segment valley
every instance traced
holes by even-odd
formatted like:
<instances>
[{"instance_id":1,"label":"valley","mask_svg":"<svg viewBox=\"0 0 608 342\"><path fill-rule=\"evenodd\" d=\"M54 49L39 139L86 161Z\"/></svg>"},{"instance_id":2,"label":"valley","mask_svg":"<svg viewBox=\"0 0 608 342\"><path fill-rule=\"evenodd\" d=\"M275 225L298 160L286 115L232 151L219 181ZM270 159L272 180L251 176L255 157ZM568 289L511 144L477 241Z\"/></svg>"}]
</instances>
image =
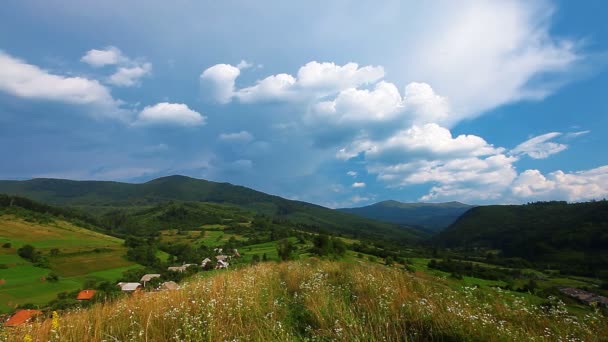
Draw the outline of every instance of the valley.
<instances>
[{"instance_id":1,"label":"valley","mask_svg":"<svg viewBox=\"0 0 608 342\"><path fill-rule=\"evenodd\" d=\"M346 318L363 333L378 337L380 332L368 330L358 314L402 317L392 328L394 333L429 338L459 338L470 336L492 340L502 334L528 334L540 336L548 329L558 336L575 333L589 341L589 333L607 324L608 304L592 304L569 294L576 289L608 297L604 239L607 209L605 201L573 204L546 202L517 206L474 206L438 233L403 217L405 224L377 221L301 202L290 201L267 195L255 197L249 188L221 185L223 195L205 195L199 198L215 201L196 201L190 188L208 184L182 177L170 177L148 183L163 184L162 197L157 190L137 190L137 194L124 195L127 201L105 194L115 183L94 183L97 193L86 195L87 183L55 181L11 183L13 194L0 196L0 280L0 312L7 314L21 308L41 309L47 316L55 310L77 322L85 316L73 312L104 310L106 316L118 305L135 305L142 315L169 309L164 304L154 307L134 303L136 296L120 292L115 285L118 281L138 283L145 274L157 274L159 278L142 288L142 295L184 301L188 298L200 298L200 287L220 281L240 282L262 269L273 276L256 280L274 288L285 272L295 268L297 272L288 276L302 280L295 274L315 265L336 276L332 286L345 289L354 286L353 280L338 281L352 272L373 272L391 287L405 286L414 292L387 302L388 310L363 306L352 312L335 307L330 303L300 303L291 291L268 293L271 299L304 305L302 312L278 312L277 323L286 327L279 339L302 339L308 336L337 336L331 321ZM510 327L497 331L468 321L471 312L456 319L447 303L433 303L440 308L421 322L419 315L426 309L420 300L454 295L474 307L494 307L485 313L490 321L502 322ZM190 333L201 338L227 338L240 335L245 328L234 322L224 329L209 321L204 329L194 328ZM586 322L588 315L597 315L599 325L586 327L556 326L560 319L553 309ZM128 327L108 326L102 321L95 323L99 335L111 328L119 339L134 332ZM520 239L523 229L534 254L519 253L527 248L511 249L510 239ZM159 294L156 286L166 281L176 281L182 288L173 294ZM167 330L187 328L182 326L166 326L159 323L149 334L166 338ZM74 298L82 289L94 289L97 293L93 301L83 302ZM533 312L534 327L524 328L518 309ZM34 326L40 336L48 336L48 322L39 317ZM424 206L427 217L434 206L443 218L446 205ZM62 330L63 337L78 333L79 323ZM394 311L397 304L408 302L413 311ZM257 298L252 304L252 310L269 311ZM220 311L223 316L241 312L230 302L228 311ZM336 312L328 317L317 310L328 305ZM30 194L41 199L43 192L48 204L21 197ZM507 308L499 308L495 295L511 303ZM564 238L568 237L570 249L558 249ZM226 261L225 269L217 269L216 257ZM229 285L223 291L237 291L234 295L243 296L238 290ZM24 257L23 246L31 246L32 251ZM169 271L184 264L184 272ZM199 265L206 259L212 260L206 268ZM462 204L451 204L462 211ZM227 299L213 296L219 302Z\"/></svg>"}]
</instances>

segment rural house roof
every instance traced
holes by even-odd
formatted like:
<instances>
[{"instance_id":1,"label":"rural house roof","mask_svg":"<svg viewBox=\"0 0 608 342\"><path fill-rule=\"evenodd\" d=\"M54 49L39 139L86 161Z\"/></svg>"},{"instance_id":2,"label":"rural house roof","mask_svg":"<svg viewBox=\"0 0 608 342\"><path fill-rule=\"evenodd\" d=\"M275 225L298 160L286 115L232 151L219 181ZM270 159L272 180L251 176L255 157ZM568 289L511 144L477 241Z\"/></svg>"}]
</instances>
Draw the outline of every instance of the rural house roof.
<instances>
[{"instance_id":1,"label":"rural house roof","mask_svg":"<svg viewBox=\"0 0 608 342\"><path fill-rule=\"evenodd\" d=\"M12 327L17 326L29 321L34 317L42 314L43 313L39 310L21 309L23 310L19 310L5 322L5 326L8 327Z\"/></svg>"},{"instance_id":2,"label":"rural house roof","mask_svg":"<svg viewBox=\"0 0 608 342\"><path fill-rule=\"evenodd\" d=\"M120 290L127 292L131 292L137 290L140 286L141 288L141 284L137 282L119 282L117 285L122 289Z\"/></svg>"},{"instance_id":3,"label":"rural house roof","mask_svg":"<svg viewBox=\"0 0 608 342\"><path fill-rule=\"evenodd\" d=\"M223 261L227 259L227 256L225 255L219 255L215 256L216 260L221 261Z\"/></svg>"},{"instance_id":4,"label":"rural house roof","mask_svg":"<svg viewBox=\"0 0 608 342\"><path fill-rule=\"evenodd\" d=\"M161 277L161 275L159 274L145 274L140 280L140 282L147 282L151 280L152 279Z\"/></svg>"},{"instance_id":5,"label":"rural house roof","mask_svg":"<svg viewBox=\"0 0 608 342\"><path fill-rule=\"evenodd\" d=\"M90 300L95 295L96 291L97 290L83 290L79 292L76 299L79 300Z\"/></svg>"}]
</instances>

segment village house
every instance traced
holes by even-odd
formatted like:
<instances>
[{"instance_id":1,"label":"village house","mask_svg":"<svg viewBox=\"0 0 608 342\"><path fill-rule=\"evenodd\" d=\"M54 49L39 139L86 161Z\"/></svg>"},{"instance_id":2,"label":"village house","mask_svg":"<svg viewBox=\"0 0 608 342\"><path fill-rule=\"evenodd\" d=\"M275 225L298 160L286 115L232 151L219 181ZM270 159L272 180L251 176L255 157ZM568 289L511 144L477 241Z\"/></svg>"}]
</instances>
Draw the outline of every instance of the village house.
<instances>
[{"instance_id":1,"label":"village house","mask_svg":"<svg viewBox=\"0 0 608 342\"><path fill-rule=\"evenodd\" d=\"M221 254L223 250L222 248L214 248L214 252L218 254Z\"/></svg>"},{"instance_id":2,"label":"village house","mask_svg":"<svg viewBox=\"0 0 608 342\"><path fill-rule=\"evenodd\" d=\"M220 261L226 261L229 257L225 255L218 255L214 257L217 259L215 260Z\"/></svg>"},{"instance_id":3,"label":"village house","mask_svg":"<svg viewBox=\"0 0 608 342\"><path fill-rule=\"evenodd\" d=\"M126 292L134 292L140 290L141 290L142 286L140 283L136 282L120 282L116 285L119 287L120 287L121 291Z\"/></svg>"},{"instance_id":4,"label":"village house","mask_svg":"<svg viewBox=\"0 0 608 342\"><path fill-rule=\"evenodd\" d=\"M216 269L224 269L228 268L229 264L228 262L222 260L218 260L216 265Z\"/></svg>"},{"instance_id":5,"label":"village house","mask_svg":"<svg viewBox=\"0 0 608 342\"><path fill-rule=\"evenodd\" d=\"M159 278L162 276L159 274L145 274L145 275L141 277L140 282L143 283L144 288L146 285L146 283L155 278Z\"/></svg>"},{"instance_id":6,"label":"village house","mask_svg":"<svg viewBox=\"0 0 608 342\"><path fill-rule=\"evenodd\" d=\"M179 272L181 273L187 270L187 268L191 266L195 265L197 264L184 264L181 266L172 266L168 267L169 272L170 271Z\"/></svg>"},{"instance_id":7,"label":"village house","mask_svg":"<svg viewBox=\"0 0 608 342\"><path fill-rule=\"evenodd\" d=\"M206 258L202 261L201 266L201 267L205 268L207 265L207 264L211 262L211 259L207 258Z\"/></svg>"},{"instance_id":8,"label":"village house","mask_svg":"<svg viewBox=\"0 0 608 342\"><path fill-rule=\"evenodd\" d=\"M559 291L571 297L579 300L589 305L596 303L603 306L608 307L608 298L586 291L579 289L575 288L561 287Z\"/></svg>"},{"instance_id":9,"label":"village house","mask_svg":"<svg viewBox=\"0 0 608 342\"><path fill-rule=\"evenodd\" d=\"M233 253L234 257L240 257L240 255L237 249L233 249Z\"/></svg>"},{"instance_id":10,"label":"village house","mask_svg":"<svg viewBox=\"0 0 608 342\"><path fill-rule=\"evenodd\" d=\"M94 296L96 292L96 290L81 290L77 295L76 299L80 301L91 300Z\"/></svg>"},{"instance_id":11,"label":"village house","mask_svg":"<svg viewBox=\"0 0 608 342\"><path fill-rule=\"evenodd\" d=\"M15 327L30 321L37 316L41 315L42 311L39 310L23 309L19 310L6 321L4 325L6 327Z\"/></svg>"}]
</instances>

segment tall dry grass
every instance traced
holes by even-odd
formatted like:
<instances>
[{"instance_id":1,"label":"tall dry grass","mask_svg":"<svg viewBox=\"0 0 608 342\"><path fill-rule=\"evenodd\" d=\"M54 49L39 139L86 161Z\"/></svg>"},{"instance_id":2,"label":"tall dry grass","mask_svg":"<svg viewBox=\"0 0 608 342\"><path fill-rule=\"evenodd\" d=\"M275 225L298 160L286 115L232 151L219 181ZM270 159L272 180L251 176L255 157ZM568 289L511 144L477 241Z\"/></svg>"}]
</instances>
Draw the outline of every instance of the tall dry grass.
<instances>
[{"instance_id":1,"label":"tall dry grass","mask_svg":"<svg viewBox=\"0 0 608 342\"><path fill-rule=\"evenodd\" d=\"M100 304L86 310L61 314L58 321L50 320L3 332L5 341L22 341L30 336L33 341L291 341L409 341L447 340L494 341L598 341L607 339L608 321L597 312L578 317L568 313L559 301L545 309L531 305L520 298L501 291L472 289L451 290L438 279L419 276L379 265L307 260L279 264L267 263L192 281L179 291L151 293L132 296L114 303Z\"/></svg>"}]
</instances>

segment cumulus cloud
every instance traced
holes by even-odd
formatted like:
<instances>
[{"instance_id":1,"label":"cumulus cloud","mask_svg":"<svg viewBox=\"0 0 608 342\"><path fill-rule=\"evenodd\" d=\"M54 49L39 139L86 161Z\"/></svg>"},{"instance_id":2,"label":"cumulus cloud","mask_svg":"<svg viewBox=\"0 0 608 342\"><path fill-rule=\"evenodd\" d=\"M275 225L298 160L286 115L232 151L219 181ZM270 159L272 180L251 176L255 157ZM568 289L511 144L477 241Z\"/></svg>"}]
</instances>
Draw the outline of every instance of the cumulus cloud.
<instances>
[{"instance_id":1,"label":"cumulus cloud","mask_svg":"<svg viewBox=\"0 0 608 342\"><path fill-rule=\"evenodd\" d=\"M229 142L247 143L252 141L254 138L252 134L247 131L239 131L241 132L229 133L223 133L219 135L219 140Z\"/></svg>"},{"instance_id":2,"label":"cumulus cloud","mask_svg":"<svg viewBox=\"0 0 608 342\"><path fill-rule=\"evenodd\" d=\"M81 59L81 61L90 65L94 67L101 67L107 65L114 65L122 63L129 61L128 60L117 47L110 46L102 50L92 49L86 52L86 53Z\"/></svg>"},{"instance_id":3,"label":"cumulus cloud","mask_svg":"<svg viewBox=\"0 0 608 342\"><path fill-rule=\"evenodd\" d=\"M108 83L118 86L127 87L133 86L139 84L142 77L150 74L152 67L151 63L145 63L132 67L120 67L114 74L109 77Z\"/></svg>"},{"instance_id":4,"label":"cumulus cloud","mask_svg":"<svg viewBox=\"0 0 608 342\"><path fill-rule=\"evenodd\" d=\"M363 182L354 182L352 185L353 188L363 188L367 185Z\"/></svg>"},{"instance_id":5,"label":"cumulus cloud","mask_svg":"<svg viewBox=\"0 0 608 342\"><path fill-rule=\"evenodd\" d=\"M220 103L229 103L234 95L235 82L240 73L239 68L228 64L218 64L204 70L200 77L201 83L203 87L204 91L209 91L211 97Z\"/></svg>"},{"instance_id":6,"label":"cumulus cloud","mask_svg":"<svg viewBox=\"0 0 608 342\"><path fill-rule=\"evenodd\" d=\"M108 89L97 81L81 77L69 77L53 74L34 65L25 62L0 51L0 90L19 97L54 101L73 104L93 105L99 108L98 113L105 115L120 115L120 101L114 100Z\"/></svg>"},{"instance_id":7,"label":"cumulus cloud","mask_svg":"<svg viewBox=\"0 0 608 342\"><path fill-rule=\"evenodd\" d=\"M317 98L336 93L345 89L358 87L367 84L373 84L384 76L384 69L379 66L369 66L361 67L356 63L348 63L342 66L329 62L320 63L316 61L312 61L301 67L295 77L286 73L274 74L258 81L254 85L235 90L235 82L240 73L240 69L250 64L242 61L239 65L219 64L210 67L203 72L201 79L206 87L213 89L212 95L219 103L228 103L231 99L235 98L242 102L248 103L274 101L290 101Z\"/></svg>"},{"instance_id":8,"label":"cumulus cloud","mask_svg":"<svg viewBox=\"0 0 608 342\"><path fill-rule=\"evenodd\" d=\"M534 159L544 159L552 155L560 152L566 149L568 145L549 141L550 140L562 135L562 133L556 132L552 132L534 137L520 144L510 151L512 155L520 155L524 154Z\"/></svg>"},{"instance_id":9,"label":"cumulus cloud","mask_svg":"<svg viewBox=\"0 0 608 342\"><path fill-rule=\"evenodd\" d=\"M145 76L150 74L153 66L149 63L133 60L124 55L117 47L110 46L102 50L93 49L88 51L80 60L94 67L101 67L107 65L116 65L117 67L116 71L107 79L107 83L115 86L126 87L135 86L140 84L140 79Z\"/></svg>"},{"instance_id":10,"label":"cumulus cloud","mask_svg":"<svg viewBox=\"0 0 608 342\"><path fill-rule=\"evenodd\" d=\"M512 193L516 198L525 199L543 200L556 199L574 201L580 201L605 198L608 194L608 166L603 166L593 169L568 173L561 171L550 172L546 177L538 170L527 170L521 173L513 183L512 189Z\"/></svg>"},{"instance_id":11,"label":"cumulus cloud","mask_svg":"<svg viewBox=\"0 0 608 342\"><path fill-rule=\"evenodd\" d=\"M190 109L187 105L183 104L162 102L154 105L145 107L139 114L135 123L135 125L167 125L165 124L184 126L200 126L205 124L206 117L195 111Z\"/></svg>"},{"instance_id":12,"label":"cumulus cloud","mask_svg":"<svg viewBox=\"0 0 608 342\"><path fill-rule=\"evenodd\" d=\"M363 138L356 140L348 146L338 151L337 157L341 159L349 159L363 152L368 160L400 160L423 157L428 158L441 158L474 157L501 153L505 150L487 143L483 138L473 135L460 135L454 138L449 130L436 124L426 124L422 126L415 125L408 129L399 131L384 140L376 141Z\"/></svg>"},{"instance_id":13,"label":"cumulus cloud","mask_svg":"<svg viewBox=\"0 0 608 342\"><path fill-rule=\"evenodd\" d=\"M475 117L487 110L510 102L541 99L553 92L568 80L567 72L584 58L579 51L580 44L573 39L551 36L551 19L554 9L549 2L508 1L504 2L486 2L454 3L450 9L444 9L443 15L431 16L426 24L433 29L422 31L410 44L411 53L406 55L408 68L402 71L410 77L421 78L434 85L441 85L442 92L450 97L458 120Z\"/></svg>"},{"instance_id":14,"label":"cumulus cloud","mask_svg":"<svg viewBox=\"0 0 608 342\"><path fill-rule=\"evenodd\" d=\"M347 175L352 177L356 177L358 173L354 171L349 171L348 170Z\"/></svg>"}]
</instances>

